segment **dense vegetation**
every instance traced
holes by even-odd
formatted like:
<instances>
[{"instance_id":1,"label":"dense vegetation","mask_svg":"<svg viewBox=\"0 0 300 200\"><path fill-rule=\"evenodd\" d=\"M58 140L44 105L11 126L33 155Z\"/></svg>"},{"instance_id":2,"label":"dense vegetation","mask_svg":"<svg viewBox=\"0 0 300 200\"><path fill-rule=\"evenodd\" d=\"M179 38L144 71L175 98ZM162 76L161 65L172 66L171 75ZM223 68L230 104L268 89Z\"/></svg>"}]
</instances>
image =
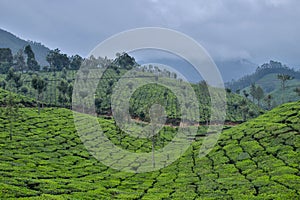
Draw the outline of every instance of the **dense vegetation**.
<instances>
[{"instance_id":1,"label":"dense vegetation","mask_svg":"<svg viewBox=\"0 0 300 200\"><path fill-rule=\"evenodd\" d=\"M145 79L149 78L163 80L178 88L183 87L187 87L185 82L178 78L176 74L166 70L162 70L157 67L153 66L142 67L136 63L134 59L125 53L117 54L116 59L112 60L105 58L96 58L92 57L85 59L75 56L70 58L56 49L49 52L47 59L49 63L49 67L40 68L36 62L34 54L28 45L24 51L29 55L25 63L21 56L10 61L12 66L5 74L0 75L0 86L8 90L12 91L34 98L39 102L45 102L47 105L65 107L70 108L72 103L72 96L74 81L79 78L88 84L90 73L93 69L103 70L103 76L99 81L97 89L95 93L95 101L96 111L98 115L111 115L111 96L117 82L128 72L133 69L141 73ZM149 108L154 103L159 103L165 106L167 114L168 123L177 124L180 119L180 106L176 97L173 92L160 85L151 84L137 89L134 93L131 99L130 113L132 117L145 121L149 121ZM226 121L239 122L258 116L263 111L246 99L238 95L232 94L228 92L227 116ZM206 123L210 116L210 97L208 91L208 85L203 81L196 84L191 84L199 101L200 115L201 113L200 123ZM143 82L143 79L133 76L124 78L134 82ZM86 91L79 91L83 100L87 95ZM81 65L81 73L77 74L78 70ZM2 53L7 52L2 49ZM145 73L147 77L144 77ZM128 87L130 87L130 81Z\"/></svg>"},{"instance_id":2,"label":"dense vegetation","mask_svg":"<svg viewBox=\"0 0 300 200\"><path fill-rule=\"evenodd\" d=\"M281 106L255 119L233 128L224 131L216 146L206 157L199 158L198 155L202 140L200 136L183 156L171 165L158 171L146 173L136 174L117 171L105 166L93 158L86 150L75 131L72 112L65 109L44 109L39 116L35 109L27 108L20 108L20 116L14 125L14 137L12 141L8 140L9 135L7 130L9 122L6 115L0 114L0 143L1 147L0 162L0 198L41 199L161 199L230 199L297 199L300 195L299 165L300 161L300 125L300 101ZM134 152L151 151L151 141L130 138L128 135L120 133L111 119L98 119L105 128L105 132L115 144ZM169 141L176 132L175 128L165 126L160 133L156 148L159 148ZM200 129L200 135L205 133L205 129Z\"/></svg>"}]
</instances>

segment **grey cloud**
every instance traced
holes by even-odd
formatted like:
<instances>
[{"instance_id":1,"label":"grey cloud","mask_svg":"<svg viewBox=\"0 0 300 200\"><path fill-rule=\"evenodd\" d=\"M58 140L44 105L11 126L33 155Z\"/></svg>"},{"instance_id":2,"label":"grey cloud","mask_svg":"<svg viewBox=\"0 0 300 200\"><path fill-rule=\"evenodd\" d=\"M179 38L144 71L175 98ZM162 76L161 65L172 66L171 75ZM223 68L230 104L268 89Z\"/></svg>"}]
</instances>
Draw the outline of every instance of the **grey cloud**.
<instances>
[{"instance_id":1,"label":"grey cloud","mask_svg":"<svg viewBox=\"0 0 300 200\"><path fill-rule=\"evenodd\" d=\"M299 43L300 23L300 2L296 0L216 0L212 1L196 0L188 0L184 1L176 0L147 0L143 1L137 0L119 1L115 0L105 1L89 0L85 1L81 0L69 1L65 0L59 1L35 0L22 1L12 0L1 0L0 5L0 23L1 27L16 34L22 38L40 41L51 48L57 47L70 54L79 53L84 56L100 42L112 35L128 29L147 26L157 26L175 29L192 37L202 44L212 56L219 59L246 58L258 63L266 62L270 59L280 60L291 65L298 64L300 67L300 59L298 55L300 51Z\"/></svg>"}]
</instances>

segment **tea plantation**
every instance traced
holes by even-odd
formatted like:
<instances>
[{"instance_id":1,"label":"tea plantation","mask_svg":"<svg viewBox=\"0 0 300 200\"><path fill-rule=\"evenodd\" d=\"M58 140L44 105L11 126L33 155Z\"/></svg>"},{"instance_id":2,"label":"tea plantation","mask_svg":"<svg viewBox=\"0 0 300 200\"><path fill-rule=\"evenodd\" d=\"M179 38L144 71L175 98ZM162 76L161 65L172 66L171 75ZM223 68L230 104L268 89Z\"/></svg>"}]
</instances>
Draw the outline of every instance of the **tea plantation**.
<instances>
[{"instance_id":1,"label":"tea plantation","mask_svg":"<svg viewBox=\"0 0 300 200\"><path fill-rule=\"evenodd\" d=\"M129 173L115 170L104 165L91 156L85 148L76 132L73 120L73 115L70 110L58 108L45 108L39 116L36 108L20 108L18 117L14 123L13 130L13 139L9 141L9 121L0 107L0 199L142 199L262 199L300 199L300 101L283 105L254 119L235 127L224 130L216 146L207 156L199 158L199 151L202 141L202 137L198 137L182 157L167 167L157 171L145 173ZM132 138L121 132L115 126L113 120L100 118L99 122L105 127L105 133L115 144L134 152L151 152L151 141ZM156 148L163 147L176 133L176 128L164 127L158 136ZM200 126L199 131L200 135L205 133L205 128Z\"/></svg>"}]
</instances>

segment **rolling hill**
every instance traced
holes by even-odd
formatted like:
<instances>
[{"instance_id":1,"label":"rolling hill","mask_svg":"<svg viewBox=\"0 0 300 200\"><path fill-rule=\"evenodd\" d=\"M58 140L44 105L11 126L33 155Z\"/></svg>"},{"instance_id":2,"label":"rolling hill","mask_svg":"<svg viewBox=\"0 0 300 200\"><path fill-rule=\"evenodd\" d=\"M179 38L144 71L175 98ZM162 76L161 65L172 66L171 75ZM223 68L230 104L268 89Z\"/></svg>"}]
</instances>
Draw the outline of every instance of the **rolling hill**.
<instances>
[{"instance_id":1,"label":"rolling hill","mask_svg":"<svg viewBox=\"0 0 300 200\"><path fill-rule=\"evenodd\" d=\"M30 108L20 108L20 115L14 125L13 141L9 140L8 131L9 121L0 108L0 199L126 199L245 199L258 199L262 200L281 199L299 199L300 195L300 102L285 104L250 121L224 131L217 144L207 156L199 158L199 149L202 143L201 137L194 141L189 149L176 161L170 165L158 171L143 173L131 173L114 170L104 165L91 156L84 146L76 132L74 125L72 112L66 109L54 108L43 109L39 116L36 109ZM133 138L125 133L121 133L112 120L106 119L98 119L105 128L105 133L113 143L125 149L135 152L151 152L151 141L144 139ZM176 128L164 127L157 136L160 142L154 148L160 148L168 142L176 132ZM201 129L201 133L205 133L205 129Z\"/></svg>"},{"instance_id":2,"label":"rolling hill","mask_svg":"<svg viewBox=\"0 0 300 200\"><path fill-rule=\"evenodd\" d=\"M281 64L280 62L271 61L265 64L258 68L255 73L245 76L239 80L226 83L226 86L234 91L239 90L245 90L249 92L251 84L255 84L261 86L264 91L266 95L269 94L273 96L272 100L274 105L278 105L284 102L298 101L300 98L293 90L298 87L300 87L300 72ZM279 74L283 74L290 75L293 79L286 82L286 88L284 92L281 87L281 83L277 76Z\"/></svg>"},{"instance_id":3,"label":"rolling hill","mask_svg":"<svg viewBox=\"0 0 300 200\"><path fill-rule=\"evenodd\" d=\"M31 45L32 49L35 54L35 57L38 62L41 66L45 66L49 64L47 63L46 59L46 56L50 50L50 49L46 47L40 43L30 41L26 41L16 36L9 32L2 29L0 29L0 48L9 48L11 49L13 54L17 54L16 53L19 49L23 49L27 44Z\"/></svg>"}]
</instances>

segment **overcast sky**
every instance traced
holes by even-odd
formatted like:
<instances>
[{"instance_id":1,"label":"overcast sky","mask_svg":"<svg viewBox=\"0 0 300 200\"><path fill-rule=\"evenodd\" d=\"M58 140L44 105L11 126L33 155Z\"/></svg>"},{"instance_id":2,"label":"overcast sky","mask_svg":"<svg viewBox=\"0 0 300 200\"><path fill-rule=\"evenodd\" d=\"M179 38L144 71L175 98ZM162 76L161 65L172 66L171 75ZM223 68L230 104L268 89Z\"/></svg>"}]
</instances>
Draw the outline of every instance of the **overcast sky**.
<instances>
[{"instance_id":1,"label":"overcast sky","mask_svg":"<svg viewBox=\"0 0 300 200\"><path fill-rule=\"evenodd\" d=\"M109 0L103 1L97 0L0 0L0 27L15 34L23 39L41 42L52 49L57 48L68 54L78 54L85 56L99 43L110 36L119 32L138 27L155 26L174 29L189 35L205 47L212 57L217 59L246 58L253 62L261 64L271 59L278 60L293 66L300 66L300 1L296 0L170 0Z\"/></svg>"}]
</instances>

